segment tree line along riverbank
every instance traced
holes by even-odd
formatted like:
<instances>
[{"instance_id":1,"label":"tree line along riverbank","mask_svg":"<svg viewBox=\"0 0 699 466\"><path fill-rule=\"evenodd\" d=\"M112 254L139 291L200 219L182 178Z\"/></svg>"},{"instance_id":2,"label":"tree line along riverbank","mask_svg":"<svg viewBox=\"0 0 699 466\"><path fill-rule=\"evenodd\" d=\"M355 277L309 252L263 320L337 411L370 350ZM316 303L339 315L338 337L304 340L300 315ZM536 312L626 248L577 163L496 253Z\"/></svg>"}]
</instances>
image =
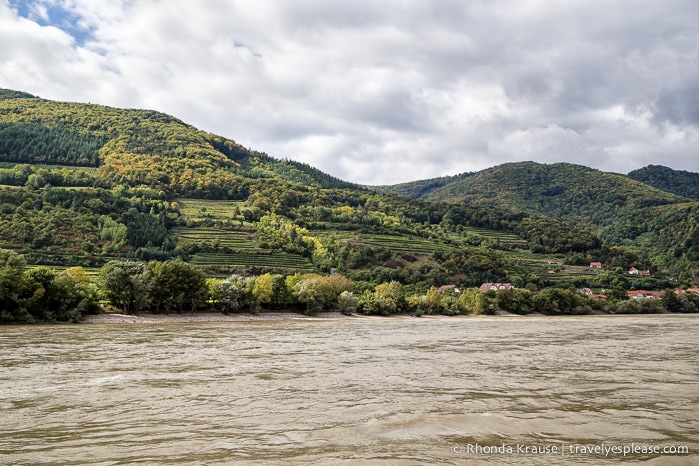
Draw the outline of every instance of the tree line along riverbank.
<instances>
[{"instance_id":1,"label":"tree line along riverbank","mask_svg":"<svg viewBox=\"0 0 699 466\"><path fill-rule=\"evenodd\" d=\"M548 288L543 290L518 289L514 288L483 292L475 288L457 288L439 289L432 286L423 291L394 281L375 284L353 281L339 274L296 273L289 275L267 273L248 277L234 275L224 278L207 278L199 268L179 260L145 262L130 260L114 260L104 265L93 279L80 266L58 271L45 267L28 268L22 256L12 251L0 249L0 323L79 322L86 315L100 313L105 306L126 315L213 312L228 314L250 312L289 311L309 315L329 310L346 314L381 315L493 315L497 313L560 315L580 315L596 313L694 313L699 309L699 296L693 293L667 290L657 299L629 299L624 290L612 290L609 299L602 301L594 300L571 289Z\"/></svg>"}]
</instances>

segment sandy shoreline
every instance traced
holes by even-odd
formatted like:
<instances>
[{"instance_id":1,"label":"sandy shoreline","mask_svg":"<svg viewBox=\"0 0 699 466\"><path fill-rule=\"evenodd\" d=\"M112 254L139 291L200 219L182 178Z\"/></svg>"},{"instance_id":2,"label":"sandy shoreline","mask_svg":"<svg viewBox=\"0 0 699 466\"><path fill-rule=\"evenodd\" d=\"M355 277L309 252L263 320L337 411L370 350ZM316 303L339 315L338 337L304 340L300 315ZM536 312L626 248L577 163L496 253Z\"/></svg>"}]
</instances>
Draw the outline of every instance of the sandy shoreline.
<instances>
[{"instance_id":1,"label":"sandy shoreline","mask_svg":"<svg viewBox=\"0 0 699 466\"><path fill-rule=\"evenodd\" d=\"M152 314L144 313L137 316L117 313L103 313L95 315L87 315L79 323L84 324L119 324L132 323L136 324L143 323L188 323L221 322L259 322L305 320L338 320L359 319L368 317L355 315L349 316L336 312L323 312L313 316L306 316L302 314L287 312L269 312L254 314L250 313L226 314L211 312L201 312L203 313L161 314Z\"/></svg>"}]
</instances>

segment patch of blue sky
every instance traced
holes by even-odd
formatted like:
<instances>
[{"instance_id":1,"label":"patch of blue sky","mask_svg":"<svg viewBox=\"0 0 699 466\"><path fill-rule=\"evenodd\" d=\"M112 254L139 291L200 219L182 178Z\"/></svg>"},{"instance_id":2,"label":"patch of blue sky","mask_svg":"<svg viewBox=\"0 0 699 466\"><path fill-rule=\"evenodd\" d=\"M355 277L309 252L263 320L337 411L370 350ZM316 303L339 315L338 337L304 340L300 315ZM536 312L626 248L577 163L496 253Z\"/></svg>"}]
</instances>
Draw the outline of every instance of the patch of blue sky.
<instances>
[{"instance_id":1,"label":"patch of blue sky","mask_svg":"<svg viewBox=\"0 0 699 466\"><path fill-rule=\"evenodd\" d=\"M65 9L59 2L23 0L10 0L10 4L12 8L16 9L19 15L36 23L42 26L52 26L60 29L73 37L78 45L83 46L86 41L90 39L92 31L83 21L80 21L80 17L73 12Z\"/></svg>"}]
</instances>

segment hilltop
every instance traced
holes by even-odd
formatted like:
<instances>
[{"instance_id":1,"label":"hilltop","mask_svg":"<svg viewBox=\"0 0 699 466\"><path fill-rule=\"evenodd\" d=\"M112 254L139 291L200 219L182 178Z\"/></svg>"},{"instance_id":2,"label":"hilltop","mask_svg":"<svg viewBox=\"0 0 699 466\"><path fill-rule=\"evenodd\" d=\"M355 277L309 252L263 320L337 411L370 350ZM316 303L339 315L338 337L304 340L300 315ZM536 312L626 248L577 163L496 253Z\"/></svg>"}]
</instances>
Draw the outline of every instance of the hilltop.
<instances>
[{"instance_id":1,"label":"hilltop","mask_svg":"<svg viewBox=\"0 0 699 466\"><path fill-rule=\"evenodd\" d=\"M699 200L699 173L695 173L681 170L674 170L667 167L656 165L649 165L649 166L629 172L628 176L633 179L644 183L659 189L665 191L689 198Z\"/></svg>"}]
</instances>

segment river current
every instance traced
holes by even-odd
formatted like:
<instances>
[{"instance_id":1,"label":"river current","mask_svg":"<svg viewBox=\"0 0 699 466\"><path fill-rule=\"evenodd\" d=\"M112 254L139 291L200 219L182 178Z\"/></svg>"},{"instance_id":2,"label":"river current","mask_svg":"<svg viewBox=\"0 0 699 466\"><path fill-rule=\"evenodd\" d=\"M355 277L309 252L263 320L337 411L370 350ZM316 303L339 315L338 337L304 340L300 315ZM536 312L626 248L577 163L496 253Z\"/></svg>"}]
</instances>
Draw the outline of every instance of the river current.
<instances>
[{"instance_id":1,"label":"river current","mask_svg":"<svg viewBox=\"0 0 699 466\"><path fill-rule=\"evenodd\" d=\"M312 320L230 323L22 326L0 327L0 464L24 465L221 464L609 464L623 462L650 464L699 464L699 316L663 315L647 316L528 317Z\"/></svg>"}]
</instances>

